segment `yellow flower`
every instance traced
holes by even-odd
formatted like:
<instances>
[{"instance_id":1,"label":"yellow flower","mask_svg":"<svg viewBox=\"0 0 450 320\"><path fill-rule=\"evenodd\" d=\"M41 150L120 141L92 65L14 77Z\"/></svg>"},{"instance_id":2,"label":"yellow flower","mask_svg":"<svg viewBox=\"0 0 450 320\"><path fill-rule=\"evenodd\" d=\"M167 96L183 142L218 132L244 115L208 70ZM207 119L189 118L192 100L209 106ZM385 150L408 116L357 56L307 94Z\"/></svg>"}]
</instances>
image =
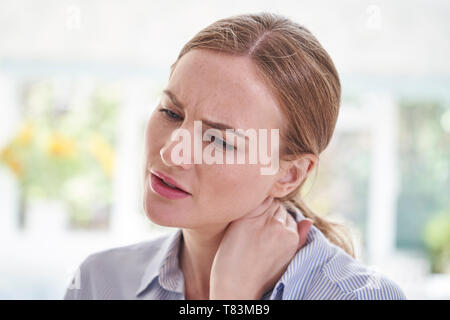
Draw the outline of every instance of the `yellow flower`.
<instances>
[{"instance_id":1,"label":"yellow flower","mask_svg":"<svg viewBox=\"0 0 450 320\"><path fill-rule=\"evenodd\" d=\"M34 136L35 128L34 124L30 121L27 121L20 129L16 137L14 138L14 142L18 144L20 146L25 146L29 144L32 140L33 136Z\"/></svg>"},{"instance_id":2,"label":"yellow flower","mask_svg":"<svg viewBox=\"0 0 450 320\"><path fill-rule=\"evenodd\" d=\"M59 158L69 158L74 157L77 151L76 144L74 140L67 137L57 132L55 132L50 136L47 147L47 151L51 156Z\"/></svg>"},{"instance_id":3,"label":"yellow flower","mask_svg":"<svg viewBox=\"0 0 450 320\"><path fill-rule=\"evenodd\" d=\"M18 177L22 177L24 173L24 168L22 164L19 160L17 156L14 152L13 146L10 142L5 148L1 150L0 154L0 158Z\"/></svg>"},{"instance_id":4,"label":"yellow flower","mask_svg":"<svg viewBox=\"0 0 450 320\"><path fill-rule=\"evenodd\" d=\"M12 157L12 151L11 144L9 144L1 150L0 155L0 159L6 162L7 161Z\"/></svg>"},{"instance_id":5,"label":"yellow flower","mask_svg":"<svg viewBox=\"0 0 450 320\"><path fill-rule=\"evenodd\" d=\"M22 177L24 172L24 169L22 165L18 160L14 159L10 159L7 163L10 168L18 177Z\"/></svg>"},{"instance_id":6,"label":"yellow flower","mask_svg":"<svg viewBox=\"0 0 450 320\"><path fill-rule=\"evenodd\" d=\"M90 152L93 156L99 163L105 172L108 177L111 177L112 173L114 169L115 162L115 158L114 151L111 145L106 141L104 137L99 134L95 133L90 136L88 146Z\"/></svg>"}]
</instances>

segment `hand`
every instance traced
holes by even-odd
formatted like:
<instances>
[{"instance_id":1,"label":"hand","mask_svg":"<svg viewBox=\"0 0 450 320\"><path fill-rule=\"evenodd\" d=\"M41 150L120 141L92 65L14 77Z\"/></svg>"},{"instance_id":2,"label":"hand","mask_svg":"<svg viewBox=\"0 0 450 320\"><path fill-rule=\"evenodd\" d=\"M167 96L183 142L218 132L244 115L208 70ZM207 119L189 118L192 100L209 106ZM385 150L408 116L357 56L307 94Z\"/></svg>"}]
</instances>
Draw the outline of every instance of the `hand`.
<instances>
[{"instance_id":1,"label":"hand","mask_svg":"<svg viewBox=\"0 0 450 320\"><path fill-rule=\"evenodd\" d=\"M230 223L226 230L213 262L210 279L210 299L258 299L278 281L297 252L304 244L312 223L308 218L297 223L278 200L268 197L261 205L245 216Z\"/></svg>"}]
</instances>

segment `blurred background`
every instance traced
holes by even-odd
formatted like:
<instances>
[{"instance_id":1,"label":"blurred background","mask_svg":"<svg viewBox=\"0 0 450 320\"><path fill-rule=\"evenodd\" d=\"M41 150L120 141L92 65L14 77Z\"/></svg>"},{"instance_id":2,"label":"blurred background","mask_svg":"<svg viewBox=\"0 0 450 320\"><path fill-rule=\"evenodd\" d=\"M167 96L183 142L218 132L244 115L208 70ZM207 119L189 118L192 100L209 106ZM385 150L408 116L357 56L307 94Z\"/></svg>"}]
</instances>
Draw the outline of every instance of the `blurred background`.
<instances>
[{"instance_id":1,"label":"blurred background","mask_svg":"<svg viewBox=\"0 0 450 320\"><path fill-rule=\"evenodd\" d=\"M348 225L351 229L358 259L397 282L411 299L450 299L450 59L450 3L446 1L258 1L92 0L65 1L0 0L0 299L61 299L72 275L82 260L90 253L149 239L172 230L152 224L145 216L141 203L142 192L140 171L143 158L143 137L146 120L157 103L158 94L167 83L169 70L183 44L202 28L218 19L235 14L268 11L282 14L306 26L319 40L332 57L341 76L343 92L342 106L333 140L322 155L316 180L311 179L304 190L305 200L317 213Z\"/></svg>"}]
</instances>

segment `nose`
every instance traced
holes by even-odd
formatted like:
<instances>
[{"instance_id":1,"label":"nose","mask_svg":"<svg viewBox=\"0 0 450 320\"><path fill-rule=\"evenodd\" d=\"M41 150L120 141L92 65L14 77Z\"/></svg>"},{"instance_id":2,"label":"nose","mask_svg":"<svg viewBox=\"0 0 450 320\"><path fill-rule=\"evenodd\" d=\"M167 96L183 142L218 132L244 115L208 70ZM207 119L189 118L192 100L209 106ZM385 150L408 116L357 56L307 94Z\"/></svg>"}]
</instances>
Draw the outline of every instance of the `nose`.
<instances>
[{"instance_id":1,"label":"nose","mask_svg":"<svg viewBox=\"0 0 450 320\"><path fill-rule=\"evenodd\" d=\"M161 147L160 154L161 158L164 164L168 166L178 166L184 169L190 169L193 165L193 161L191 149L192 142L191 139L191 135L189 131L185 130L183 135L174 140L172 140L170 136L169 139L162 149Z\"/></svg>"}]
</instances>

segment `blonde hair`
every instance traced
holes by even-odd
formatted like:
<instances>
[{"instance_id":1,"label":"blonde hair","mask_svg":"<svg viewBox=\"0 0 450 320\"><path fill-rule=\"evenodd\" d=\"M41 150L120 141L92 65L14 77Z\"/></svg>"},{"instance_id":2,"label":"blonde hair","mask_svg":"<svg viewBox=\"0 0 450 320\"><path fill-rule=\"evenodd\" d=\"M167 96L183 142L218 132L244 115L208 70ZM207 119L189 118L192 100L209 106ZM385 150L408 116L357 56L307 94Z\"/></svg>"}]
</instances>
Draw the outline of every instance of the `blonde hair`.
<instances>
[{"instance_id":1,"label":"blonde hair","mask_svg":"<svg viewBox=\"0 0 450 320\"><path fill-rule=\"evenodd\" d=\"M286 121L285 127L280 134L282 147L280 154L287 159L308 153L318 156L328 145L333 134L339 111L341 90L339 76L331 59L315 37L304 27L283 16L266 12L257 14L238 15L216 21L199 32L182 48L175 62L171 67L171 75L179 59L192 49L207 49L234 55L250 57L257 67L262 78L275 96ZM306 177L297 188L280 200L299 208L306 217L311 219L316 227L333 243L345 250L349 254L354 256L353 246L344 226L327 220L318 216L302 201L300 192L306 181Z\"/></svg>"}]
</instances>

